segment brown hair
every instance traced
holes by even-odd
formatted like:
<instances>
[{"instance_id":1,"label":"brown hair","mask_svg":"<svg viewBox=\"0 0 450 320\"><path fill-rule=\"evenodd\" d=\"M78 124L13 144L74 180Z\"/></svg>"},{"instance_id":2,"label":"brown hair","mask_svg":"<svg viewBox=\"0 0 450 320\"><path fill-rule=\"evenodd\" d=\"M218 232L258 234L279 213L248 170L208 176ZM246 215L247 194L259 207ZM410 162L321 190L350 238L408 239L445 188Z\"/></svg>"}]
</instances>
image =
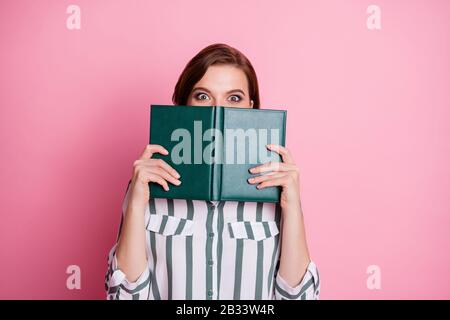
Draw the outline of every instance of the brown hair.
<instances>
[{"instance_id":1,"label":"brown hair","mask_svg":"<svg viewBox=\"0 0 450 320\"><path fill-rule=\"evenodd\" d=\"M223 64L228 65L232 65L240 69L246 74L250 99L253 100L253 108L259 109L260 103L259 91L257 77L254 69L249 60L238 50L225 44L218 43L210 45L203 49L189 61L181 74L175 87L172 99L173 103L177 105L186 105L189 96L194 86L203 76L206 72L209 66Z\"/></svg>"}]
</instances>

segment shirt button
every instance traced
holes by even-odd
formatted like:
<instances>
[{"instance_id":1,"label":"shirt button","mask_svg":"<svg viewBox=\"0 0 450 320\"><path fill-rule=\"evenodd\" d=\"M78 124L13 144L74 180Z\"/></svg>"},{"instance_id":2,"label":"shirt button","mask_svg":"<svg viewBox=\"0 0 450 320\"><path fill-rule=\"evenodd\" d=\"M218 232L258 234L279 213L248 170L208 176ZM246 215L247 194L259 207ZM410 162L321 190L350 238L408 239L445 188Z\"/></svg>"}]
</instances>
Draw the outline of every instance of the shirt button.
<instances>
[{"instance_id":1,"label":"shirt button","mask_svg":"<svg viewBox=\"0 0 450 320\"><path fill-rule=\"evenodd\" d=\"M207 294L208 294L209 297L212 297L213 295L213 291L212 290L208 290Z\"/></svg>"},{"instance_id":2,"label":"shirt button","mask_svg":"<svg viewBox=\"0 0 450 320\"><path fill-rule=\"evenodd\" d=\"M210 232L208 236L211 238L215 237L214 236L214 233L211 232L211 234Z\"/></svg>"},{"instance_id":3,"label":"shirt button","mask_svg":"<svg viewBox=\"0 0 450 320\"><path fill-rule=\"evenodd\" d=\"M214 264L213 260L209 260L208 263L209 266L212 266Z\"/></svg>"}]
</instances>

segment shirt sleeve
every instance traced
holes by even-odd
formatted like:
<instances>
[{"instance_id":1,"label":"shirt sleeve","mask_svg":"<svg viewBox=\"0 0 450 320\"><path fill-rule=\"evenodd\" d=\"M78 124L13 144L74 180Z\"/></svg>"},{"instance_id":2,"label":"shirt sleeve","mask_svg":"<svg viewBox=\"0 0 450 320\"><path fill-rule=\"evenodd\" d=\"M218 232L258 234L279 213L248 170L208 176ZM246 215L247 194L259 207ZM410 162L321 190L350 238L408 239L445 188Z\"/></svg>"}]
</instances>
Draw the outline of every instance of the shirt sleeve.
<instances>
[{"instance_id":1,"label":"shirt sleeve","mask_svg":"<svg viewBox=\"0 0 450 320\"><path fill-rule=\"evenodd\" d=\"M313 261L310 261L304 276L301 282L297 286L293 287L288 284L281 276L278 272L275 279L275 300L319 300L320 284L319 274L317 267Z\"/></svg>"},{"instance_id":2,"label":"shirt sleeve","mask_svg":"<svg viewBox=\"0 0 450 320\"><path fill-rule=\"evenodd\" d=\"M122 215L118 234L115 245L111 249L108 255L108 260L107 258L108 266L105 278L105 288L108 300L133 300L148 299L150 287L151 270L148 268L141 274L137 280L133 282L129 282L123 272L118 267L116 254L117 242L119 238L128 201L128 192L131 181L130 179L122 206Z\"/></svg>"},{"instance_id":3,"label":"shirt sleeve","mask_svg":"<svg viewBox=\"0 0 450 320\"><path fill-rule=\"evenodd\" d=\"M112 248L108 257L108 270L105 279L105 287L108 300L137 300L148 299L150 287L150 279L151 273L149 268L146 268L136 281L132 282L128 281L124 273L117 267L117 260L115 252L117 244Z\"/></svg>"}]
</instances>

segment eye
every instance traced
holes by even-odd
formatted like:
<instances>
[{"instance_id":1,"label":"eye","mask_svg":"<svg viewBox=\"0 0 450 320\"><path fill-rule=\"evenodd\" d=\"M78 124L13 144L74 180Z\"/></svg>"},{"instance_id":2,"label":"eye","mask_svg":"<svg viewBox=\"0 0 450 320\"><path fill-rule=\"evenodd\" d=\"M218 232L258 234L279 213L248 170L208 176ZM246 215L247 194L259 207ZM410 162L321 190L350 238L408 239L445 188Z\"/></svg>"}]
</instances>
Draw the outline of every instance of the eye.
<instances>
[{"instance_id":1,"label":"eye","mask_svg":"<svg viewBox=\"0 0 450 320\"><path fill-rule=\"evenodd\" d=\"M203 93L197 93L199 94L195 94L197 95L195 96L197 100L208 100L209 98L207 94Z\"/></svg>"},{"instance_id":2,"label":"eye","mask_svg":"<svg viewBox=\"0 0 450 320\"><path fill-rule=\"evenodd\" d=\"M229 100L233 102L239 102L243 99L238 95L233 95L231 96L230 96Z\"/></svg>"}]
</instances>

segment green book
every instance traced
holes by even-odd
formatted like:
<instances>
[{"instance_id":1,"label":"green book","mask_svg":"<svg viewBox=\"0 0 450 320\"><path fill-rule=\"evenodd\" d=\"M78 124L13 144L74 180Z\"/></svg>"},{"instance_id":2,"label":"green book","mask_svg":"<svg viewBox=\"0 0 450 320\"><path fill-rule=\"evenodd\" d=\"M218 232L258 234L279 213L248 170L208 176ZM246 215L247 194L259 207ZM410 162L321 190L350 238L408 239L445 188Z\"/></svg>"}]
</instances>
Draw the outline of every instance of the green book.
<instances>
[{"instance_id":1,"label":"green book","mask_svg":"<svg viewBox=\"0 0 450 320\"><path fill-rule=\"evenodd\" d=\"M214 201L219 200L264 202L279 202L281 187L269 187L261 189L257 189L255 184L248 183L247 179L259 175L250 173L248 169L270 161L282 161L279 154L266 148L266 144L277 144L285 146L286 110L236 108L217 106L191 106L151 105L150 112L150 144L156 144L161 145L169 151L168 156L156 153L152 157L163 159L179 173L181 184L178 186L168 183L170 190L166 191L157 183L150 183L150 196L154 198L162 198L204 200Z\"/></svg>"}]
</instances>

